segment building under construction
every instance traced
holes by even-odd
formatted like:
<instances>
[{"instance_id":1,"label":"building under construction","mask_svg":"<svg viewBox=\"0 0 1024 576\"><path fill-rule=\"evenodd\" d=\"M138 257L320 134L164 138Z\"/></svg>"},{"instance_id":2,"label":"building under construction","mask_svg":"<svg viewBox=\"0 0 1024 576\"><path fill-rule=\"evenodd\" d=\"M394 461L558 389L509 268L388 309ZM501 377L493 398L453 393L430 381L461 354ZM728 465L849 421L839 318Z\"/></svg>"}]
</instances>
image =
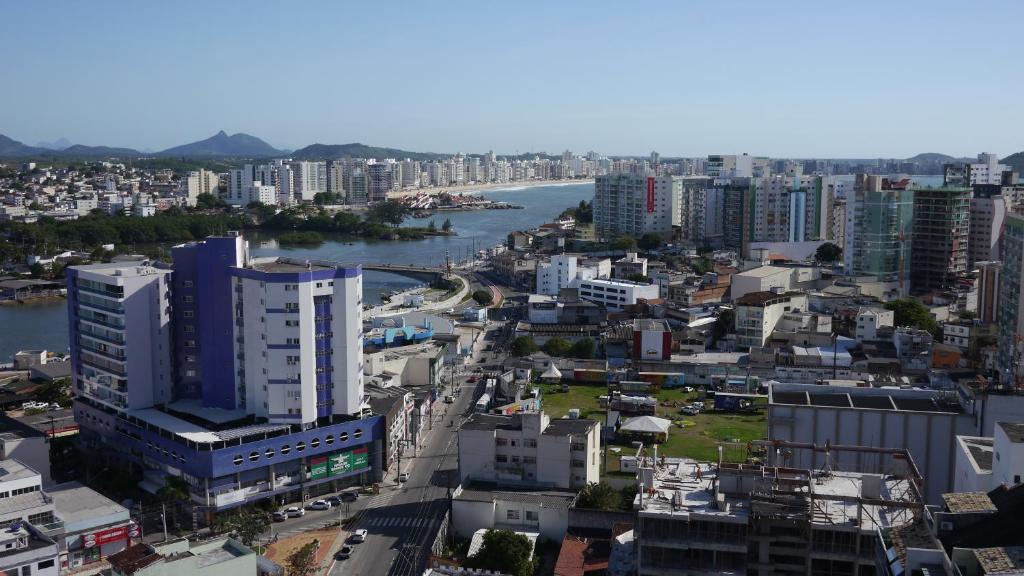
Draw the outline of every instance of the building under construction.
<instances>
[{"instance_id":1,"label":"building under construction","mask_svg":"<svg viewBox=\"0 0 1024 576\"><path fill-rule=\"evenodd\" d=\"M879 531L915 523L922 515L921 479L911 456L906 450L814 445L785 442L756 442L750 445L764 448L770 465L757 462L708 464L679 459L644 459L637 478L641 486L633 506L637 509L636 535L638 575L654 576L709 574L788 575L875 575ZM854 460L872 463L870 470L840 470L828 463L844 452L865 452L878 456ZM800 451L821 452L826 463L822 469L791 468L785 465Z\"/></svg>"}]
</instances>

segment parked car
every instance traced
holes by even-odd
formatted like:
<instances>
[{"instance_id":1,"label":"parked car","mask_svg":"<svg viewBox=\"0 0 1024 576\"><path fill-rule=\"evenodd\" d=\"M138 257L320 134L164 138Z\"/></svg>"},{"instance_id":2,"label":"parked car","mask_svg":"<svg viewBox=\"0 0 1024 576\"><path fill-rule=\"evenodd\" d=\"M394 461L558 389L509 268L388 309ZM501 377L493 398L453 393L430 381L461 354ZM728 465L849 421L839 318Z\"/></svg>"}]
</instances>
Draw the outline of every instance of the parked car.
<instances>
[{"instance_id":1,"label":"parked car","mask_svg":"<svg viewBox=\"0 0 1024 576\"><path fill-rule=\"evenodd\" d=\"M354 543L361 543L365 541L369 532L365 529L359 529L354 531L350 539Z\"/></svg>"},{"instance_id":2,"label":"parked car","mask_svg":"<svg viewBox=\"0 0 1024 576\"><path fill-rule=\"evenodd\" d=\"M446 395L443 401L447 404L452 404L454 401L454 397L451 395Z\"/></svg>"},{"instance_id":3,"label":"parked car","mask_svg":"<svg viewBox=\"0 0 1024 576\"><path fill-rule=\"evenodd\" d=\"M336 555L336 559L341 560L349 559L353 551L353 547L345 545L339 550Z\"/></svg>"},{"instance_id":4,"label":"parked car","mask_svg":"<svg viewBox=\"0 0 1024 576\"><path fill-rule=\"evenodd\" d=\"M690 405L686 405L681 408L680 412L685 415L696 415L700 413L700 411L697 407Z\"/></svg>"},{"instance_id":5,"label":"parked car","mask_svg":"<svg viewBox=\"0 0 1024 576\"><path fill-rule=\"evenodd\" d=\"M477 376L471 376L467 379L467 383L476 383L478 379Z\"/></svg>"},{"instance_id":6,"label":"parked car","mask_svg":"<svg viewBox=\"0 0 1024 576\"><path fill-rule=\"evenodd\" d=\"M694 388L690 386L685 386L684 385L683 390L685 393L692 393L694 390Z\"/></svg>"},{"instance_id":7,"label":"parked car","mask_svg":"<svg viewBox=\"0 0 1024 576\"><path fill-rule=\"evenodd\" d=\"M314 510L328 510L331 508L331 504L325 500L317 500L308 506L309 509Z\"/></svg>"},{"instance_id":8,"label":"parked car","mask_svg":"<svg viewBox=\"0 0 1024 576\"><path fill-rule=\"evenodd\" d=\"M303 508L295 506L291 506L286 509L285 513L289 518L300 517L304 516L305 512Z\"/></svg>"},{"instance_id":9,"label":"parked car","mask_svg":"<svg viewBox=\"0 0 1024 576\"><path fill-rule=\"evenodd\" d=\"M278 522L282 522L284 521L289 517L285 511L278 510L273 513L272 517L273 521Z\"/></svg>"},{"instance_id":10,"label":"parked car","mask_svg":"<svg viewBox=\"0 0 1024 576\"><path fill-rule=\"evenodd\" d=\"M401 474L400 472L398 479L400 483L408 482L409 478L409 473L407 472L402 472Z\"/></svg>"},{"instance_id":11,"label":"parked car","mask_svg":"<svg viewBox=\"0 0 1024 576\"><path fill-rule=\"evenodd\" d=\"M342 501L342 499L338 496L331 496L327 498L326 497L326 501L333 507L341 505Z\"/></svg>"},{"instance_id":12,"label":"parked car","mask_svg":"<svg viewBox=\"0 0 1024 576\"><path fill-rule=\"evenodd\" d=\"M341 501L346 502L355 502L358 498L358 493L353 491L351 492L345 492L341 493L340 497Z\"/></svg>"}]
</instances>

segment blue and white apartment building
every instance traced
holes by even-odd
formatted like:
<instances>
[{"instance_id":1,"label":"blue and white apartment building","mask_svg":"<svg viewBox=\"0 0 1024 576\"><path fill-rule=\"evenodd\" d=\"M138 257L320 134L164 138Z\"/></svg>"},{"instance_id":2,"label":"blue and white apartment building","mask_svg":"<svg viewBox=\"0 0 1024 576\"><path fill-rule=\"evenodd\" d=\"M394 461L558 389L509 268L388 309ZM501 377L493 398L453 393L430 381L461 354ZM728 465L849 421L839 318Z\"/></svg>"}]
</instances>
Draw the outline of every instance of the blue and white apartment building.
<instances>
[{"instance_id":1,"label":"blue and white apartment building","mask_svg":"<svg viewBox=\"0 0 1024 576\"><path fill-rule=\"evenodd\" d=\"M371 414L363 394L362 269L320 262L250 258L247 244L240 235L232 234L173 247L173 265L136 261L86 265L67 269L72 369L76 397L75 414L84 447L100 457L112 458L144 471L143 487L155 492L169 475L182 477L191 487L193 503L210 513L270 497L305 498L345 486L380 480L383 418Z\"/></svg>"}]
</instances>

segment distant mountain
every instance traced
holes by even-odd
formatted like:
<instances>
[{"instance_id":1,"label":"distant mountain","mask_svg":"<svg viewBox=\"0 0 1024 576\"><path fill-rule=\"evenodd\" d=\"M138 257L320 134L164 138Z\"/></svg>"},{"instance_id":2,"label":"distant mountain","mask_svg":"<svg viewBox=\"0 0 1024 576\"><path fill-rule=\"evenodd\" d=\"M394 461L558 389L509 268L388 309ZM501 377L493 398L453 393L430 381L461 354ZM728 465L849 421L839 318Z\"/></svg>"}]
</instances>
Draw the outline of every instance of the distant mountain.
<instances>
[{"instance_id":1,"label":"distant mountain","mask_svg":"<svg viewBox=\"0 0 1024 576\"><path fill-rule=\"evenodd\" d=\"M53 142L40 142L36 144L36 147L59 151L65 150L73 145L67 138L62 137Z\"/></svg>"},{"instance_id":2,"label":"distant mountain","mask_svg":"<svg viewBox=\"0 0 1024 576\"><path fill-rule=\"evenodd\" d=\"M952 162L958 160L955 157L939 153L922 153L905 160L908 162L917 162L921 163L940 162Z\"/></svg>"},{"instance_id":3,"label":"distant mountain","mask_svg":"<svg viewBox=\"0 0 1024 576\"><path fill-rule=\"evenodd\" d=\"M400 159L409 158L415 160L434 160L448 157L448 154L444 154L421 152L413 152L389 148L368 146L360 143L351 143L338 145L318 144L309 145L293 152L290 156L298 160L330 160L339 159L348 156L355 158L371 158L375 159L392 158Z\"/></svg>"},{"instance_id":4,"label":"distant mountain","mask_svg":"<svg viewBox=\"0 0 1024 576\"><path fill-rule=\"evenodd\" d=\"M42 148L29 146L19 141L14 140L4 135L0 134L0 157L12 158L25 157L38 155L49 151Z\"/></svg>"},{"instance_id":5,"label":"distant mountain","mask_svg":"<svg viewBox=\"0 0 1024 576\"><path fill-rule=\"evenodd\" d=\"M207 139L170 148L157 153L158 156L206 157L213 156L257 157L267 157L280 155L282 153L257 137L242 133L237 133L230 136L222 131Z\"/></svg>"},{"instance_id":6,"label":"distant mountain","mask_svg":"<svg viewBox=\"0 0 1024 576\"><path fill-rule=\"evenodd\" d=\"M1024 173L1024 151L1018 152L1006 157L1001 160L1002 163L1010 166L1011 168L1019 173Z\"/></svg>"},{"instance_id":7,"label":"distant mountain","mask_svg":"<svg viewBox=\"0 0 1024 576\"><path fill-rule=\"evenodd\" d=\"M64 157L84 158L129 157L134 157L142 155L140 151L129 148L125 148L102 146L91 146L76 144L59 151L51 151L57 155Z\"/></svg>"}]
</instances>

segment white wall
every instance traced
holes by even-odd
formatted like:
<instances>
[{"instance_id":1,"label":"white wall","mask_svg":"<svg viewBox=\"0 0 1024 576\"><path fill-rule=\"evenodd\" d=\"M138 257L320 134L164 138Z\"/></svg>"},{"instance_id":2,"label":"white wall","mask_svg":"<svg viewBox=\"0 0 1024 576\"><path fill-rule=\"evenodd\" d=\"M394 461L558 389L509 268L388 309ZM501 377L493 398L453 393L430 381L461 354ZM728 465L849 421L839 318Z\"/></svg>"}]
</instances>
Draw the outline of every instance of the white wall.
<instances>
[{"instance_id":1,"label":"white wall","mask_svg":"<svg viewBox=\"0 0 1024 576\"><path fill-rule=\"evenodd\" d=\"M996 425L993 438L994 444L994 450L992 472L992 486L1003 485L1012 485L1020 483L1024 477L1024 442L1013 442L1008 435L1006 427L1020 427L1020 424L1013 424L1001 423Z\"/></svg>"}]
</instances>

